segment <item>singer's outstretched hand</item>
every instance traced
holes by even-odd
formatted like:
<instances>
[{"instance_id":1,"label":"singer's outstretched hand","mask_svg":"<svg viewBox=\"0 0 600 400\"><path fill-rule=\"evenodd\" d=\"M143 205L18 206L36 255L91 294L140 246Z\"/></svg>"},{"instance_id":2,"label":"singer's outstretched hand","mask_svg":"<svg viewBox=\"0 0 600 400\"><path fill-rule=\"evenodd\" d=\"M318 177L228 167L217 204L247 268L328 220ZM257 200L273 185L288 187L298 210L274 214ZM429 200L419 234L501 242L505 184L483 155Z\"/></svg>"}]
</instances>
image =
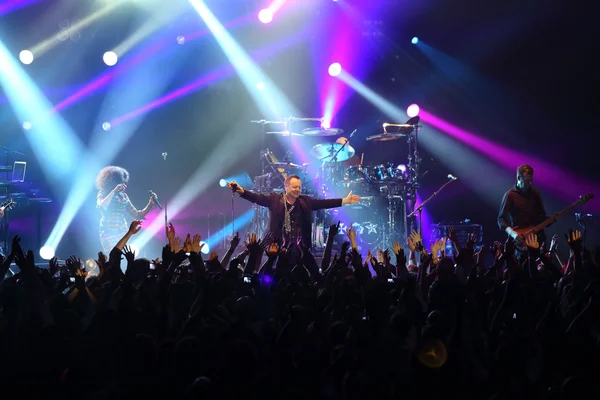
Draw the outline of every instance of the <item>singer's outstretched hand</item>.
<instances>
[{"instance_id":1,"label":"singer's outstretched hand","mask_svg":"<svg viewBox=\"0 0 600 400\"><path fill-rule=\"evenodd\" d=\"M226 182L227 186L233 191L241 194L244 193L244 189L235 181L229 181L231 182Z\"/></svg>"},{"instance_id":2,"label":"singer's outstretched hand","mask_svg":"<svg viewBox=\"0 0 600 400\"><path fill-rule=\"evenodd\" d=\"M351 204L355 204L359 202L360 200L360 196L351 194L353 193L352 192L351 190L347 197L342 199L342 205Z\"/></svg>"}]
</instances>

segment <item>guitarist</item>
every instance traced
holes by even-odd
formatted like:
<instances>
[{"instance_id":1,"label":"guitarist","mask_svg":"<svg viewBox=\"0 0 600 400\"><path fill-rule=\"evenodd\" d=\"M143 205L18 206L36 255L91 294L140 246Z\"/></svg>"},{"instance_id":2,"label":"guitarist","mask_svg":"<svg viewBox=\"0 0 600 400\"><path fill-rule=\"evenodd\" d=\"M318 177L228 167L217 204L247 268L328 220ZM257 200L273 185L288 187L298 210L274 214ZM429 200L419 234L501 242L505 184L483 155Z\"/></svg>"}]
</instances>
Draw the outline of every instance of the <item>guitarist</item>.
<instances>
[{"instance_id":1,"label":"guitarist","mask_svg":"<svg viewBox=\"0 0 600 400\"><path fill-rule=\"evenodd\" d=\"M515 229L519 227L523 228L537 225L548 218L543 203L540 193L537 189L532 186L534 173L533 169L529 164L524 164L518 167L516 177L516 184L504 194L498 216L498 224L501 229L514 239L518 239L519 234ZM547 239L543 230L538 233L538 239L541 244Z\"/></svg>"}]
</instances>

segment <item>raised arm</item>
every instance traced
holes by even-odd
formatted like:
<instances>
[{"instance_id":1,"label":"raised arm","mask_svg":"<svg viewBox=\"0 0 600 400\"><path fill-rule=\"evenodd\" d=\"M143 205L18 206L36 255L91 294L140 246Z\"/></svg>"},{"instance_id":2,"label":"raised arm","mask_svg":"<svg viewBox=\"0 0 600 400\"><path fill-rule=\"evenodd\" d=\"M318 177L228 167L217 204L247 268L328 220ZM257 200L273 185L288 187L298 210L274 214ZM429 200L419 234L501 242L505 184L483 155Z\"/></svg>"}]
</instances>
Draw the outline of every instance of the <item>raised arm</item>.
<instances>
[{"instance_id":1,"label":"raised arm","mask_svg":"<svg viewBox=\"0 0 600 400\"><path fill-rule=\"evenodd\" d=\"M308 203L311 210L315 210L333 208L339 207L343 205L352 204L357 204L360 200L360 196L352 194L351 190L348 195L344 198L328 199L316 199L308 196Z\"/></svg>"},{"instance_id":2,"label":"raised arm","mask_svg":"<svg viewBox=\"0 0 600 400\"><path fill-rule=\"evenodd\" d=\"M97 196L97 208L101 208L105 210L107 209L110 204L110 203L115 195L120 192L122 192L128 187L124 184L119 184L105 196L100 191Z\"/></svg>"},{"instance_id":3,"label":"raised arm","mask_svg":"<svg viewBox=\"0 0 600 400\"><path fill-rule=\"evenodd\" d=\"M240 195L240 197L254 203L264 207L268 207L271 203L271 196L257 193L243 189L235 180L230 182L226 182L227 186L234 191Z\"/></svg>"},{"instance_id":4,"label":"raised arm","mask_svg":"<svg viewBox=\"0 0 600 400\"><path fill-rule=\"evenodd\" d=\"M153 207L155 203L152 197L150 197L149 201L145 208L139 211L131 202L126 194L124 194L126 203L126 209L128 213L133 218L137 220L143 219Z\"/></svg>"}]
</instances>

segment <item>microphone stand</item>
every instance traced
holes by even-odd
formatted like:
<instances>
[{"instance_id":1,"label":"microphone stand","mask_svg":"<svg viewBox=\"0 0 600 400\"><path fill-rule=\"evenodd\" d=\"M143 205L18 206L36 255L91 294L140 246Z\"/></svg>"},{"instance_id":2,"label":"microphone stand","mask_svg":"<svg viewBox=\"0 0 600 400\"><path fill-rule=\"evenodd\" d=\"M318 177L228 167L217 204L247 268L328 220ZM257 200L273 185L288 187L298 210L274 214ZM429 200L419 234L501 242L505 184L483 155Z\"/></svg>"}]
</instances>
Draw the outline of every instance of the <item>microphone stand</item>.
<instances>
[{"instance_id":1,"label":"microphone stand","mask_svg":"<svg viewBox=\"0 0 600 400\"><path fill-rule=\"evenodd\" d=\"M407 215L407 218L411 218L418 212L419 216L419 220L418 224L419 234L422 238L422 210L425 205L430 201L445 187L456 180L456 178L452 178L447 182L445 183L427 199L423 202L417 207L416 207L414 211Z\"/></svg>"}]
</instances>

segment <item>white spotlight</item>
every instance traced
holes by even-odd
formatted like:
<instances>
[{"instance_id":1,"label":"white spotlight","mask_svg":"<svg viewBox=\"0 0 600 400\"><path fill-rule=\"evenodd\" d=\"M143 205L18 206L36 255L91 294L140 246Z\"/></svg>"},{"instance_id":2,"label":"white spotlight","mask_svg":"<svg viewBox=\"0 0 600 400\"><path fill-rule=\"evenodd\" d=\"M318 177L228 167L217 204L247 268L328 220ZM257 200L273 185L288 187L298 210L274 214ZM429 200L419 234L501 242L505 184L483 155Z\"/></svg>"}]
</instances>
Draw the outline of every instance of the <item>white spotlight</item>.
<instances>
[{"instance_id":1,"label":"white spotlight","mask_svg":"<svg viewBox=\"0 0 600 400\"><path fill-rule=\"evenodd\" d=\"M111 124L108 122L104 122L102 125L102 129L106 131L109 131L111 128Z\"/></svg>"},{"instance_id":2,"label":"white spotlight","mask_svg":"<svg viewBox=\"0 0 600 400\"><path fill-rule=\"evenodd\" d=\"M340 74L342 70L341 64L336 62L337 63L332 63L329 67L328 72L330 76L336 76Z\"/></svg>"},{"instance_id":3,"label":"white spotlight","mask_svg":"<svg viewBox=\"0 0 600 400\"><path fill-rule=\"evenodd\" d=\"M220 179L219 184L221 187L225 187L226 185L226 180L224 179Z\"/></svg>"},{"instance_id":4,"label":"white spotlight","mask_svg":"<svg viewBox=\"0 0 600 400\"><path fill-rule=\"evenodd\" d=\"M258 15L259 20L264 24L267 24L273 21L273 13L270 9L266 8L260 11Z\"/></svg>"},{"instance_id":5,"label":"white spotlight","mask_svg":"<svg viewBox=\"0 0 600 400\"><path fill-rule=\"evenodd\" d=\"M201 253L206 255L209 254L210 251L209 246L206 242L201 241L200 244L200 245L204 244L204 245L201 249Z\"/></svg>"},{"instance_id":6,"label":"white spotlight","mask_svg":"<svg viewBox=\"0 0 600 400\"><path fill-rule=\"evenodd\" d=\"M31 122L27 121L26 121L24 122L23 122L22 126L24 130L30 130L32 129L32 125Z\"/></svg>"},{"instance_id":7,"label":"white spotlight","mask_svg":"<svg viewBox=\"0 0 600 400\"><path fill-rule=\"evenodd\" d=\"M104 53L103 58L104 63L108 66L113 66L117 63L118 59L118 58L117 54L111 51L109 51Z\"/></svg>"},{"instance_id":8,"label":"white spotlight","mask_svg":"<svg viewBox=\"0 0 600 400\"><path fill-rule=\"evenodd\" d=\"M412 105L408 106L407 111L406 111L409 118L411 118L416 117L419 113L420 109L418 105L416 104L410 104Z\"/></svg>"},{"instance_id":9,"label":"white spotlight","mask_svg":"<svg viewBox=\"0 0 600 400\"><path fill-rule=\"evenodd\" d=\"M27 50L22 50L19 54L19 58L22 63L27 65L32 63L34 59L33 53L31 51Z\"/></svg>"},{"instance_id":10,"label":"white spotlight","mask_svg":"<svg viewBox=\"0 0 600 400\"><path fill-rule=\"evenodd\" d=\"M53 258L55 255L55 251L52 247L48 246L44 246L40 249L39 253L41 258L45 260L49 260Z\"/></svg>"},{"instance_id":11,"label":"white spotlight","mask_svg":"<svg viewBox=\"0 0 600 400\"><path fill-rule=\"evenodd\" d=\"M256 88L261 91L265 89L265 84L263 82L259 82L256 84Z\"/></svg>"}]
</instances>

